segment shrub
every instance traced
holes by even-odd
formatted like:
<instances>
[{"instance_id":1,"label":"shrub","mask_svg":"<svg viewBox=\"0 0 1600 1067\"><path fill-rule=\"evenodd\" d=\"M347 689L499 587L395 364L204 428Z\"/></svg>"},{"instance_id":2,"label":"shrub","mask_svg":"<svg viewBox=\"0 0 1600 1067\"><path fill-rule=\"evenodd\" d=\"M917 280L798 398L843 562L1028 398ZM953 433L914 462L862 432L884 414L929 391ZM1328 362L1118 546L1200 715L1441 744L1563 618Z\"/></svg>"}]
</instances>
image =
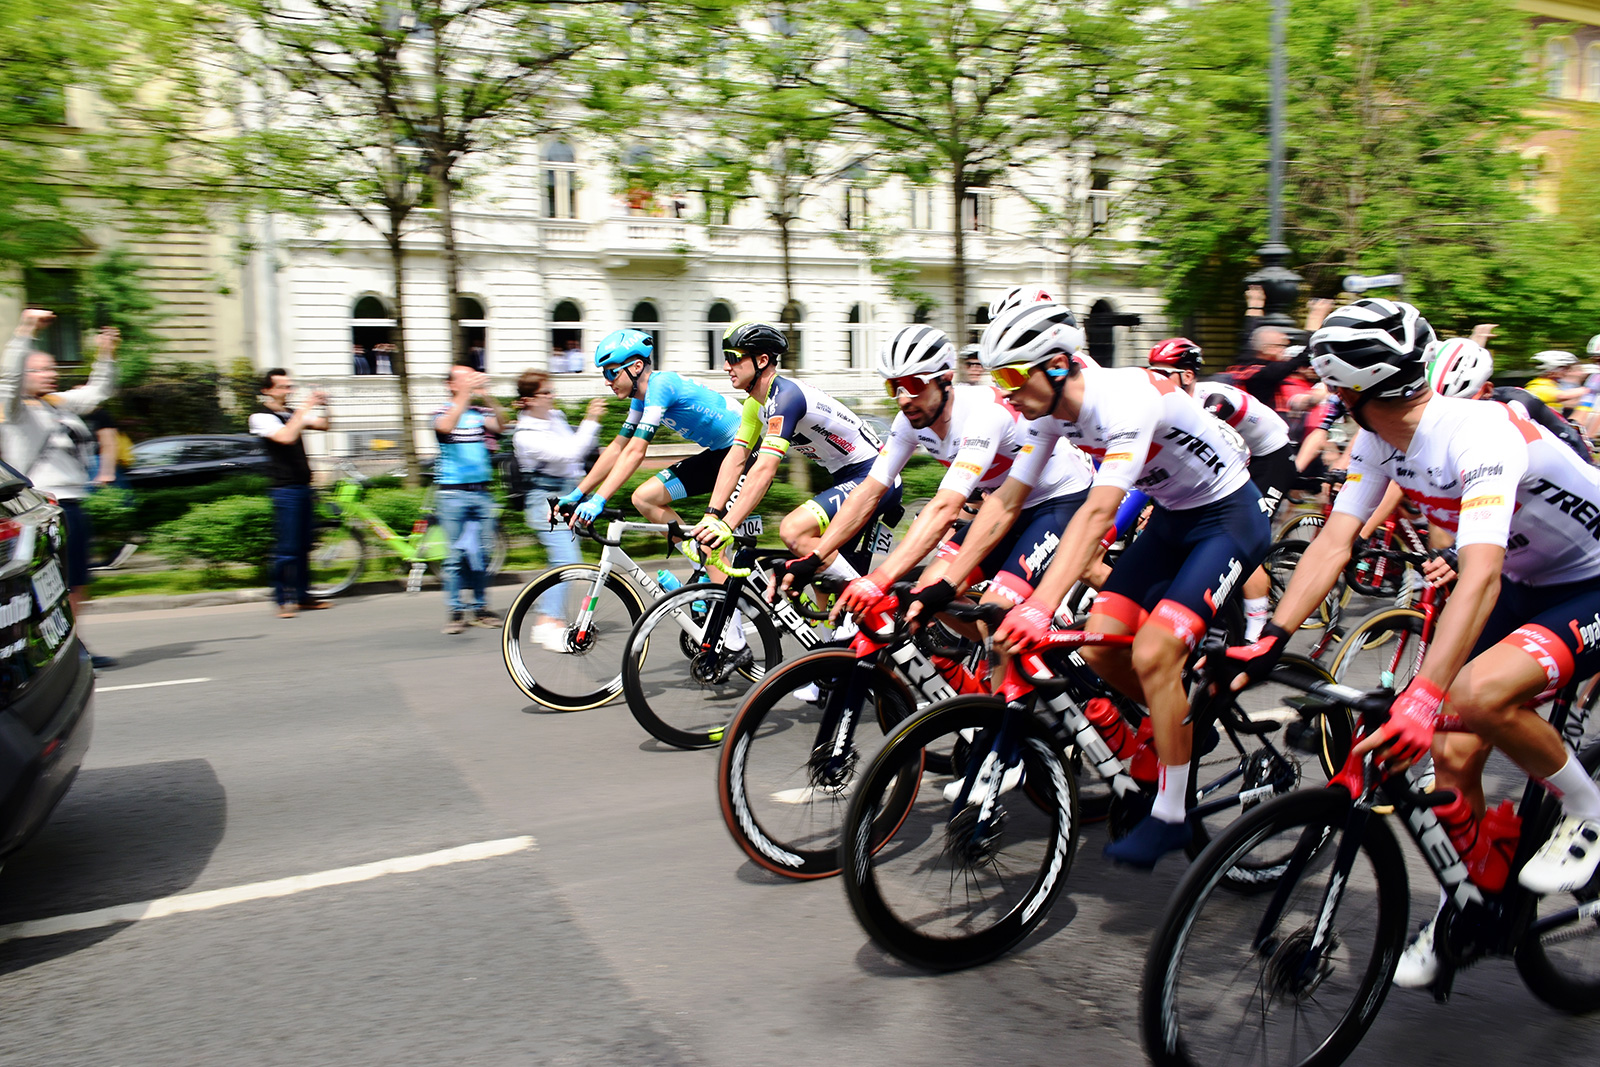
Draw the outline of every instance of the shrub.
<instances>
[{"instance_id":1,"label":"shrub","mask_svg":"<svg viewBox=\"0 0 1600 1067\"><path fill-rule=\"evenodd\" d=\"M250 496L268 499L269 480L264 475L238 475L203 485L158 488L132 491L137 511L132 520L131 532L144 533L185 515L192 507L236 496Z\"/></svg>"},{"instance_id":2,"label":"shrub","mask_svg":"<svg viewBox=\"0 0 1600 1067\"><path fill-rule=\"evenodd\" d=\"M143 529L141 512L134 493L130 490L105 486L91 493L83 499L82 506L90 521L94 537L108 544L120 544L126 542L137 529Z\"/></svg>"},{"instance_id":3,"label":"shrub","mask_svg":"<svg viewBox=\"0 0 1600 1067\"><path fill-rule=\"evenodd\" d=\"M247 563L265 570L274 544L273 511L271 501L264 496L234 496L193 507L188 513L157 528L151 541L155 553L175 562L202 561L208 571L218 571L224 563Z\"/></svg>"}]
</instances>

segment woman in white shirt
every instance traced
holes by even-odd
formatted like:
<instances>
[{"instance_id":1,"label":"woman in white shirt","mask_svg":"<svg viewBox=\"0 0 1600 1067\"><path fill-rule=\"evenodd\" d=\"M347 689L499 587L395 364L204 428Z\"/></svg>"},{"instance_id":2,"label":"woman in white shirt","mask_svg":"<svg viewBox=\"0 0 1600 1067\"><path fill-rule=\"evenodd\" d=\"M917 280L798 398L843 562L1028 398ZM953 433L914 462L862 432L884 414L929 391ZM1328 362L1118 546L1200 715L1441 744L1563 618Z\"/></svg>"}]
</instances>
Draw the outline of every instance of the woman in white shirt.
<instances>
[{"instance_id":1,"label":"woman in white shirt","mask_svg":"<svg viewBox=\"0 0 1600 1067\"><path fill-rule=\"evenodd\" d=\"M547 553L547 563L552 567L582 560L574 534L562 523L551 528L548 498L569 493L584 473L583 460L597 441L600 417L606 407L604 398L591 399L579 429L574 432L563 413L554 407L555 394L546 371L528 370L519 377L517 407L518 415L512 440L517 464L530 478L525 515L527 525L536 532ZM566 652L564 588L554 587L538 600L534 639L551 651Z\"/></svg>"}]
</instances>

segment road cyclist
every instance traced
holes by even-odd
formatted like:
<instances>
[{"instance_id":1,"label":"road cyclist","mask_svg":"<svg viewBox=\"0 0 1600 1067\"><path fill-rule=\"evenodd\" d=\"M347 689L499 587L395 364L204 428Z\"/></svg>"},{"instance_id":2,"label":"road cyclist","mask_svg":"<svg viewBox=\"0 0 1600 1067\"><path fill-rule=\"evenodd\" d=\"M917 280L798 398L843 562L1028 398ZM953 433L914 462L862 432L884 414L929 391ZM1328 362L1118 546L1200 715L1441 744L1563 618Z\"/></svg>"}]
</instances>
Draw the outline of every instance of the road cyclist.
<instances>
[{"instance_id":1,"label":"road cyclist","mask_svg":"<svg viewBox=\"0 0 1600 1067\"><path fill-rule=\"evenodd\" d=\"M1229 652L1246 670L1233 684L1264 676L1289 636L1345 569L1355 534L1393 481L1422 508L1431 523L1453 532L1458 561L1454 592L1439 615L1434 638L1411 680L1393 701L1386 724L1356 745L1357 754L1374 753L1392 774L1406 770L1432 751L1441 803L1464 798L1472 814L1453 835L1469 867L1488 865L1504 838L1487 831L1482 773L1492 745L1559 797L1564 817L1516 875L1522 887L1536 894L1570 893L1591 883L1600 864L1600 788L1535 707L1569 682L1600 670L1600 476L1552 434L1509 406L1438 395L1430 385L1424 353L1433 331L1411 304L1366 298L1333 313L1311 341L1314 367L1363 427L1350 449L1349 477L1324 528L1307 550L1260 641ZM1447 901L1409 946L1394 976L1397 985L1430 986L1440 971L1435 936L1450 908ZM1435 738L1435 718L1445 710L1473 731Z\"/></svg>"},{"instance_id":2,"label":"road cyclist","mask_svg":"<svg viewBox=\"0 0 1600 1067\"><path fill-rule=\"evenodd\" d=\"M1259 493L1248 477L1246 448L1238 434L1163 375L1144 368L1103 369L1080 357L1084 337L1069 310L1051 303L1013 307L989 324L982 337L981 360L1029 423L1029 439L1009 477L1023 486L1034 484L1061 438L1101 459L1088 496L1060 537L1054 558L1026 601L1012 609L994 637L1005 652L1042 642L1069 587L1086 576L1128 490L1147 492L1156 505L1151 518L1118 560L1089 613L1084 629L1095 633L1136 635L1130 648L1086 646L1081 655L1103 680L1149 709L1160 763L1159 784L1151 814L1106 850L1114 860L1147 867L1193 838L1185 810L1193 741L1183 674L1190 652L1239 583L1265 557L1271 533ZM980 561L1011 525L1020 510L1015 495L996 492L985 502L958 554L944 570L962 576ZM954 590L950 583L936 576L913 591L908 616L942 607Z\"/></svg>"}]
</instances>

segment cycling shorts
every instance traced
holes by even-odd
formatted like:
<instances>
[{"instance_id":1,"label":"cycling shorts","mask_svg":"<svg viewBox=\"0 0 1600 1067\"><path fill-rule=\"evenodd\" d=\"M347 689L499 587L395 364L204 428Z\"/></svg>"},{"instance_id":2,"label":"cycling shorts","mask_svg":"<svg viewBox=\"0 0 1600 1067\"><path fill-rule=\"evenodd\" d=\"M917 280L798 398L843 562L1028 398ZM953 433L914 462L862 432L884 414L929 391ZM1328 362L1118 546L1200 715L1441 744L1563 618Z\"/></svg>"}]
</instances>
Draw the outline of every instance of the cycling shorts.
<instances>
[{"instance_id":1,"label":"cycling shorts","mask_svg":"<svg viewBox=\"0 0 1600 1067\"><path fill-rule=\"evenodd\" d=\"M1549 684L1537 699L1547 699L1574 677L1584 678L1600 671L1600 585L1594 579L1537 587L1502 579L1499 596L1469 657L1473 659L1493 646L1507 644L1533 657L1544 668Z\"/></svg>"},{"instance_id":2,"label":"cycling shorts","mask_svg":"<svg viewBox=\"0 0 1600 1067\"><path fill-rule=\"evenodd\" d=\"M866 479L872 465L871 461L850 467L835 473L841 480L801 504L797 510L805 511L817 521L819 533L824 532L850 493ZM863 574L870 568L872 553L870 546L877 540L875 533L878 527L877 517L886 513L898 515L902 513L900 506L903 490L899 476L880 500L876 515L864 527L863 534L867 539L868 548L861 549L861 537L852 543L855 547L842 551L841 555Z\"/></svg>"},{"instance_id":3,"label":"cycling shorts","mask_svg":"<svg viewBox=\"0 0 1600 1067\"><path fill-rule=\"evenodd\" d=\"M667 487L671 501L676 502L691 497L705 495L712 492L722 464L730 449L725 447L720 449L709 449L675 462L657 473L655 477Z\"/></svg>"},{"instance_id":4,"label":"cycling shorts","mask_svg":"<svg viewBox=\"0 0 1600 1067\"><path fill-rule=\"evenodd\" d=\"M1194 648L1210 624L1218 608L1238 589L1264 558L1271 542L1270 523L1262 507L1262 496L1250 481L1224 499L1198 508L1173 511L1157 505L1145 527L1122 554L1091 612L1115 618L1136 632L1147 621L1161 626Z\"/></svg>"},{"instance_id":5,"label":"cycling shorts","mask_svg":"<svg viewBox=\"0 0 1600 1067\"><path fill-rule=\"evenodd\" d=\"M970 582L985 578L993 579L989 589L1018 605L1030 596L1040 577L1052 562L1063 532L1088 495L1086 490L1052 498L1019 513L1017 520L968 578ZM956 555L970 528L965 526L955 532L938 550L938 559L951 559Z\"/></svg>"},{"instance_id":6,"label":"cycling shorts","mask_svg":"<svg viewBox=\"0 0 1600 1067\"><path fill-rule=\"evenodd\" d=\"M1296 448L1290 444L1259 457L1252 457L1248 467L1250 478L1262 496L1264 509L1270 520L1297 479L1298 473L1295 464Z\"/></svg>"}]
</instances>

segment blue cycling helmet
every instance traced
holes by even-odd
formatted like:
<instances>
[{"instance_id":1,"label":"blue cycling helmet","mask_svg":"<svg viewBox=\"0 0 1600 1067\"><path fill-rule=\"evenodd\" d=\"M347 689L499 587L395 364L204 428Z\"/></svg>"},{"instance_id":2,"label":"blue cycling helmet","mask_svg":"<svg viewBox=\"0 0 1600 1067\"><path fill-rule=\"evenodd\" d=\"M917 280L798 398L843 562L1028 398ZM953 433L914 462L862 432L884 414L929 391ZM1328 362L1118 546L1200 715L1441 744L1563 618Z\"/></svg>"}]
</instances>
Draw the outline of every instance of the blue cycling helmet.
<instances>
[{"instance_id":1,"label":"blue cycling helmet","mask_svg":"<svg viewBox=\"0 0 1600 1067\"><path fill-rule=\"evenodd\" d=\"M632 329L621 329L606 335L597 345L594 357L595 366L603 372L609 368L619 368L636 359L641 359L649 363L653 357L654 339L649 333ZM609 380L615 377L617 372L614 370L606 376Z\"/></svg>"}]
</instances>

